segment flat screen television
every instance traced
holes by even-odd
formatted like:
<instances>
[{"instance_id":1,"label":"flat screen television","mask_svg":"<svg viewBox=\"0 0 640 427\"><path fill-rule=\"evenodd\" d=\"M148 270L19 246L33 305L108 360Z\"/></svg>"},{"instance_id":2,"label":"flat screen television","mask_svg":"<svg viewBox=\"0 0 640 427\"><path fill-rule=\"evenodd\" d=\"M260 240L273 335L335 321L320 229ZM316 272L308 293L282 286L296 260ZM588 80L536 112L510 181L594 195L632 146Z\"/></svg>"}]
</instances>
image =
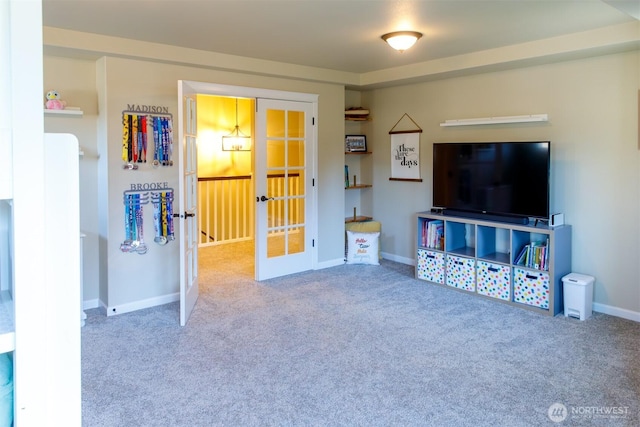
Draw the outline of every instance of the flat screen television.
<instances>
[{"instance_id":1,"label":"flat screen television","mask_svg":"<svg viewBox=\"0 0 640 427\"><path fill-rule=\"evenodd\" d=\"M479 218L486 216L494 216L501 220L513 220L525 223L528 218L549 219L550 189L550 141L532 141L530 142L497 142L433 143L433 207L444 209L444 213Z\"/></svg>"}]
</instances>

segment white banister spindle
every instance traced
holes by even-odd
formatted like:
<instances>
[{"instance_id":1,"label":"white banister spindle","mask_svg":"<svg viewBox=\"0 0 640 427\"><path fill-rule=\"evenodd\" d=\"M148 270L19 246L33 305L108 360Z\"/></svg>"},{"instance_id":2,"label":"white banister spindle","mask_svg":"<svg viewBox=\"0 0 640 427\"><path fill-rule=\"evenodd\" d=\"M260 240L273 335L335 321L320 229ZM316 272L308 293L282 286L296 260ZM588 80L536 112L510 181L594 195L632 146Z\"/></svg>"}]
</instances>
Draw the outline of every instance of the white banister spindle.
<instances>
[{"instance_id":1,"label":"white banister spindle","mask_svg":"<svg viewBox=\"0 0 640 427\"><path fill-rule=\"evenodd\" d=\"M235 213L234 218L235 238L238 238L240 235L240 224L242 220L240 216L241 211L240 208L240 197L242 193L240 191L240 181L237 180L233 182L234 186L234 209Z\"/></svg>"},{"instance_id":2,"label":"white banister spindle","mask_svg":"<svg viewBox=\"0 0 640 427\"><path fill-rule=\"evenodd\" d=\"M210 182L205 182L206 204L205 206L206 210L206 223L205 234L202 236L204 239L203 243L208 243L211 241L210 237L212 236L211 221L211 211L210 206L211 208L210 193ZM203 234L201 231L201 235Z\"/></svg>"},{"instance_id":3,"label":"white banister spindle","mask_svg":"<svg viewBox=\"0 0 640 427\"><path fill-rule=\"evenodd\" d=\"M241 210L240 217L244 219L242 222L242 235L245 236L248 232L247 227L247 223L253 218L249 216L247 210L247 201L248 197L247 190L247 186L243 184L242 189L241 206Z\"/></svg>"},{"instance_id":4,"label":"white banister spindle","mask_svg":"<svg viewBox=\"0 0 640 427\"><path fill-rule=\"evenodd\" d=\"M202 246L216 245L228 242L253 239L255 206L253 198L253 187L251 176L246 177L202 179L199 183L199 224L201 236L199 241ZM300 193L300 177L296 176L284 177L280 176L267 178L267 195L276 199L267 203L268 227L271 228L294 224L300 224L303 219L301 215L304 210L301 201L304 197ZM287 194L290 198L286 203L283 199Z\"/></svg>"},{"instance_id":5,"label":"white banister spindle","mask_svg":"<svg viewBox=\"0 0 640 427\"><path fill-rule=\"evenodd\" d=\"M230 195L228 191L228 181L222 181L222 190L220 193L220 211L221 215L220 220L221 227L220 228L220 240L224 241L229 239L228 231L229 227L227 215L227 208L228 202Z\"/></svg>"},{"instance_id":6,"label":"white banister spindle","mask_svg":"<svg viewBox=\"0 0 640 427\"><path fill-rule=\"evenodd\" d=\"M284 224L284 202L281 198L278 203L278 217L277 215L278 221L278 226L283 226ZM278 196L281 197L284 195L284 185L285 181L284 178L278 178Z\"/></svg>"}]
</instances>

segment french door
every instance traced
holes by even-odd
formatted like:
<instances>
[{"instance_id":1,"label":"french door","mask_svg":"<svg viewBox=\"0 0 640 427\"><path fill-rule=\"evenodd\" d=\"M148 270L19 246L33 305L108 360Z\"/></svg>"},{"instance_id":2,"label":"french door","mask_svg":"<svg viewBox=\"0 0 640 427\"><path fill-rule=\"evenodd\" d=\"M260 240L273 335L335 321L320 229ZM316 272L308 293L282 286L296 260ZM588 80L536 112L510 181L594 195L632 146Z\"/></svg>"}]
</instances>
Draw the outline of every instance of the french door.
<instances>
[{"instance_id":1,"label":"french door","mask_svg":"<svg viewBox=\"0 0 640 427\"><path fill-rule=\"evenodd\" d=\"M255 255L255 279L261 280L313 269L317 257L314 237L317 219L315 183L316 163L316 116L318 95L190 81L178 81L179 132L180 150L179 170L180 224L180 324L185 325L196 303L199 291L198 278L197 163L196 95L211 95L252 98L256 98L256 130L254 140L254 176L256 200Z\"/></svg>"},{"instance_id":2,"label":"french door","mask_svg":"<svg viewBox=\"0 0 640 427\"><path fill-rule=\"evenodd\" d=\"M256 261L255 265L256 281L312 269L313 232L314 228L309 221L310 212L314 211L313 201L314 171L310 160L313 156L315 141L313 104L308 102L289 101L268 99L257 99L255 159L254 168L256 203Z\"/></svg>"},{"instance_id":3,"label":"french door","mask_svg":"<svg viewBox=\"0 0 640 427\"><path fill-rule=\"evenodd\" d=\"M179 174L180 201L179 205L180 271L180 325L185 326L197 300L199 292L198 281L198 238L199 234L197 217L197 127L196 92L185 83L179 82L179 115L180 119L179 132L180 153Z\"/></svg>"}]
</instances>

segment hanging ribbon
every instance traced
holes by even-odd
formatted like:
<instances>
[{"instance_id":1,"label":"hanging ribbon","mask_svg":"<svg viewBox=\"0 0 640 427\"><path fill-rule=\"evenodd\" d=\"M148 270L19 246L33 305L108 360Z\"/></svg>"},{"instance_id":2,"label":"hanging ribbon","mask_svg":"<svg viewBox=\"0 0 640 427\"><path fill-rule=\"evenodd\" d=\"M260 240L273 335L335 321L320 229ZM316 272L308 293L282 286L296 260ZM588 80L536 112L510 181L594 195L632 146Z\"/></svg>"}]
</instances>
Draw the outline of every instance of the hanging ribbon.
<instances>
[{"instance_id":1,"label":"hanging ribbon","mask_svg":"<svg viewBox=\"0 0 640 427\"><path fill-rule=\"evenodd\" d=\"M173 211L172 207L173 197L173 189L166 189L168 190L157 193L152 193L151 198L154 208L154 227L156 235L153 241L163 246L169 241L175 240L173 222Z\"/></svg>"},{"instance_id":2,"label":"hanging ribbon","mask_svg":"<svg viewBox=\"0 0 640 427\"><path fill-rule=\"evenodd\" d=\"M172 117L170 114L164 115L149 115L145 114L139 115L134 111L123 111L122 132L122 159L125 164L123 169L138 169L138 163L146 163L149 140L149 133L152 132L154 154L153 161L153 166L172 166L173 138Z\"/></svg>"}]
</instances>

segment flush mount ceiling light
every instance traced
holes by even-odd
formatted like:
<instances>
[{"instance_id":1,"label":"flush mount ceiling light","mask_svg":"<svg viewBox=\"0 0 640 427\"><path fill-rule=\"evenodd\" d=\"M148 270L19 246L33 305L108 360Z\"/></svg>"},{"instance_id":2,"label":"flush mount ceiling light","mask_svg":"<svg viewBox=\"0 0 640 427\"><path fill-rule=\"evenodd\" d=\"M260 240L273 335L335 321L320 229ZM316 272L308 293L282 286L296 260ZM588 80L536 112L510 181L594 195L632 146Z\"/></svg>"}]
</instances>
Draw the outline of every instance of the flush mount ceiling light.
<instances>
[{"instance_id":1,"label":"flush mount ceiling light","mask_svg":"<svg viewBox=\"0 0 640 427\"><path fill-rule=\"evenodd\" d=\"M222 151L251 151L251 137L245 135L240 131L238 123L238 100L236 97L236 122L234 130L228 135L222 137Z\"/></svg>"},{"instance_id":2,"label":"flush mount ceiling light","mask_svg":"<svg viewBox=\"0 0 640 427\"><path fill-rule=\"evenodd\" d=\"M413 31L397 31L382 35L381 38L386 42L393 48L401 52L402 52L414 45L418 39L422 38L422 33Z\"/></svg>"}]
</instances>

